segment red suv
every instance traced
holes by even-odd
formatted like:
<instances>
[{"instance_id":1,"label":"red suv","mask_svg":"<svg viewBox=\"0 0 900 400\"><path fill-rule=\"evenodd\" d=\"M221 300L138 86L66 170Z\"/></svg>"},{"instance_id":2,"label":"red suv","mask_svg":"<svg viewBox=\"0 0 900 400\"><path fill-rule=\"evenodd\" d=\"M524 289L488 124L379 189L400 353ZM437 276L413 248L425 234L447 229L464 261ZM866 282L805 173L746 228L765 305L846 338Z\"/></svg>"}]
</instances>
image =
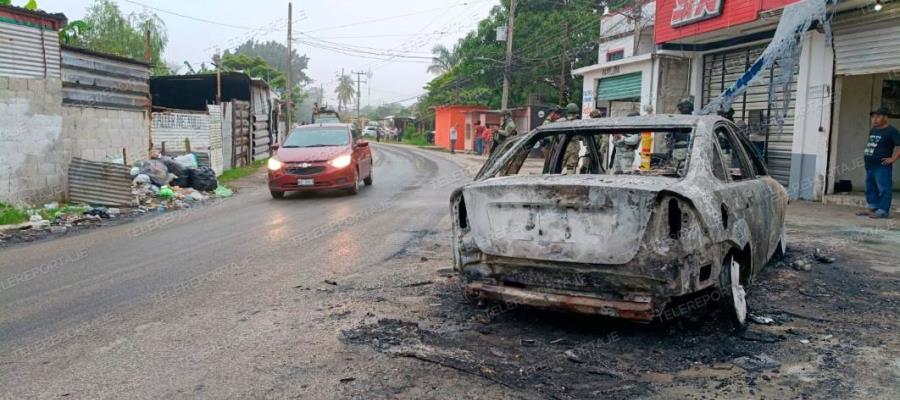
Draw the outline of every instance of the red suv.
<instances>
[{"instance_id":1,"label":"red suv","mask_svg":"<svg viewBox=\"0 0 900 400\"><path fill-rule=\"evenodd\" d=\"M315 191L324 190L345 190L352 194L358 194L361 180L367 187L373 183L373 165L371 151L368 142L354 138L352 127L347 124L315 124L301 126L293 129L276 149L276 154L268 160L268 184L272 197L278 199L284 197L285 192Z\"/></svg>"}]
</instances>

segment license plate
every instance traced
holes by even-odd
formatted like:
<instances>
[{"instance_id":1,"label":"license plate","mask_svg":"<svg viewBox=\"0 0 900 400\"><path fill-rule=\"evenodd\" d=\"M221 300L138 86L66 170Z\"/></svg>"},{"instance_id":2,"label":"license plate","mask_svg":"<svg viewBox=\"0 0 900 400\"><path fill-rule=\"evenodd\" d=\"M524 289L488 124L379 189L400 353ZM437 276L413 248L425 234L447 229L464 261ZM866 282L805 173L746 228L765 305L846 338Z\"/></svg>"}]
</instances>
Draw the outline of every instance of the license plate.
<instances>
[{"instance_id":1,"label":"license plate","mask_svg":"<svg viewBox=\"0 0 900 400\"><path fill-rule=\"evenodd\" d=\"M315 184L314 179L299 179L298 182L298 186L314 186Z\"/></svg>"}]
</instances>

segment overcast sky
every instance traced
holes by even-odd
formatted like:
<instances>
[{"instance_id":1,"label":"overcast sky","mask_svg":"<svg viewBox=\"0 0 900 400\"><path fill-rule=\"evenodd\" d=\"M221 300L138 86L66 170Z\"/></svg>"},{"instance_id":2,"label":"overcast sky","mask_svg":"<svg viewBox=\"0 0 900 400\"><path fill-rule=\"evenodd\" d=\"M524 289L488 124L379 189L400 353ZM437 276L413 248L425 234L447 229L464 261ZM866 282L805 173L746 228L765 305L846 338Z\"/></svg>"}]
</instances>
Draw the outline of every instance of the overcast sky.
<instances>
[{"instance_id":1,"label":"overcast sky","mask_svg":"<svg viewBox=\"0 0 900 400\"><path fill-rule=\"evenodd\" d=\"M338 51L318 48L296 41L294 45L299 53L310 57L307 73L316 83L324 86L327 102L334 104L334 78L343 68L347 71L371 71L370 85L362 87L363 105L407 99L422 93L422 86L434 76L426 73L428 52L435 43L451 45L476 26L499 0L432 0L424 1L402 0L293 1L295 38L333 48ZM286 41L287 0L228 0L208 1L186 0L115 0L124 13L139 12L147 5L166 22L169 40L164 57L170 64L188 61L196 67L202 62L208 62L217 47L223 49L232 48L249 39ZM93 0L38 0L39 7L48 12L62 12L71 20L82 19ZM391 58L382 54L388 50L415 58L395 58L385 61L361 57ZM222 25L210 24L192 18L214 21ZM14 4L25 4L26 0L13 0Z\"/></svg>"}]
</instances>

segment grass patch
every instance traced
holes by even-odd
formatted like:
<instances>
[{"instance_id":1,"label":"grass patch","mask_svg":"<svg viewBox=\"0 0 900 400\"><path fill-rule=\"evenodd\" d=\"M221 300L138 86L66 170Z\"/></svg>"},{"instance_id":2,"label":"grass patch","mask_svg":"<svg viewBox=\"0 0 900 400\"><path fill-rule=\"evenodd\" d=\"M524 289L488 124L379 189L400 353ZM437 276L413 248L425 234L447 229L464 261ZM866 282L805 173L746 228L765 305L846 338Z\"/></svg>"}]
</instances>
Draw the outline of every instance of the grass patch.
<instances>
[{"instance_id":1,"label":"grass patch","mask_svg":"<svg viewBox=\"0 0 900 400\"><path fill-rule=\"evenodd\" d=\"M409 136L404 136L402 142L404 144L419 146L428 146L430 145L424 135L413 135Z\"/></svg>"},{"instance_id":2,"label":"grass patch","mask_svg":"<svg viewBox=\"0 0 900 400\"><path fill-rule=\"evenodd\" d=\"M257 160L247 166L232 169L224 171L218 179L219 183L226 183L251 175L267 163L268 159Z\"/></svg>"},{"instance_id":3,"label":"grass patch","mask_svg":"<svg viewBox=\"0 0 900 400\"><path fill-rule=\"evenodd\" d=\"M0 225L16 224L24 222L29 220L29 215L23 210L10 205L4 203L0 203Z\"/></svg>"}]
</instances>

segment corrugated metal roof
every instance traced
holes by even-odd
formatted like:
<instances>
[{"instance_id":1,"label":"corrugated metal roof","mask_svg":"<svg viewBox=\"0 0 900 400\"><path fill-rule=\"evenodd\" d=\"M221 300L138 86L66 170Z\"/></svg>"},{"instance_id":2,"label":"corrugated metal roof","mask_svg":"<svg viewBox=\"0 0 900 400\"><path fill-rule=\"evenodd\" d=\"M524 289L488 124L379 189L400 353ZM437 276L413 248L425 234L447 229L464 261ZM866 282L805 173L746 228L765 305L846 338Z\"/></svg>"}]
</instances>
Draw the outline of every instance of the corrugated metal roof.
<instances>
[{"instance_id":1,"label":"corrugated metal roof","mask_svg":"<svg viewBox=\"0 0 900 400\"><path fill-rule=\"evenodd\" d=\"M11 23L0 22L0 76L4 76L24 78L60 78L60 51L58 34L54 31Z\"/></svg>"},{"instance_id":2,"label":"corrugated metal roof","mask_svg":"<svg viewBox=\"0 0 900 400\"><path fill-rule=\"evenodd\" d=\"M68 199L73 202L111 206L127 206L131 205L134 197L131 188L130 168L123 165L91 161L79 158L73 158L69 165L68 184Z\"/></svg>"}]
</instances>

